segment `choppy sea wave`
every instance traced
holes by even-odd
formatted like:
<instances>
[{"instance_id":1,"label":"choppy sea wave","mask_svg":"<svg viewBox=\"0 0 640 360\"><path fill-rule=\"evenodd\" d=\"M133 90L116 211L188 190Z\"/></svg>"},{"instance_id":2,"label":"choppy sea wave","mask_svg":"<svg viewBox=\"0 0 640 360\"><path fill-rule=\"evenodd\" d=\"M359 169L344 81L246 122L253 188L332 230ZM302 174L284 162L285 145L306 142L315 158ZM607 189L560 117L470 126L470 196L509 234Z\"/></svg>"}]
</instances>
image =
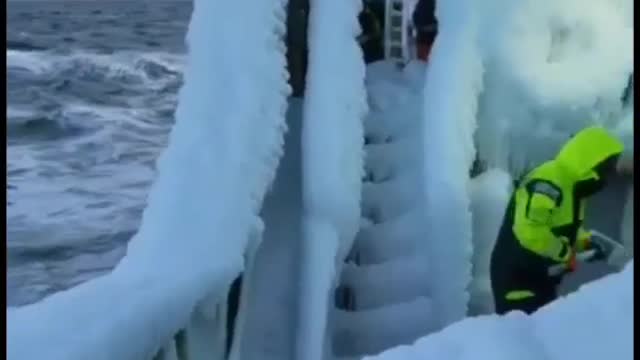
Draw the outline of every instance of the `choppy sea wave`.
<instances>
[{"instance_id":1,"label":"choppy sea wave","mask_svg":"<svg viewBox=\"0 0 640 360\"><path fill-rule=\"evenodd\" d=\"M33 302L53 292L62 290L103 273L113 267L124 253L126 243L137 228L149 185L154 175L154 162L165 143L172 122L185 61L183 41L191 8L190 3L114 2L8 2L7 67L7 249L8 253L7 300L10 307Z\"/></svg>"}]
</instances>

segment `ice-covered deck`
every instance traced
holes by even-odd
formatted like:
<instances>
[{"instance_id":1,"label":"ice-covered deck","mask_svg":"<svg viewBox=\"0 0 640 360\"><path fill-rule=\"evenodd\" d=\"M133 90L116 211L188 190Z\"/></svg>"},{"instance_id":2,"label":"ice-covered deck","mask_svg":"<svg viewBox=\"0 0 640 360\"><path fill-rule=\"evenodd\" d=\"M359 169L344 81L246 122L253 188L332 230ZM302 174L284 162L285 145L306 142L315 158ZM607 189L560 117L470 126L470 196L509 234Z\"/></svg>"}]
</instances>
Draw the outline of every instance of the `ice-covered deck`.
<instances>
[{"instance_id":1,"label":"ice-covered deck","mask_svg":"<svg viewBox=\"0 0 640 360\"><path fill-rule=\"evenodd\" d=\"M576 293L549 305L531 316L515 312L503 316L489 315L466 319L450 326L441 332L421 339L410 346L401 346L375 356L364 358L368 360L397 360L429 359L474 360L478 359L507 360L517 359L530 360L576 359L586 360L613 359L632 359L634 346L633 261L620 273L611 275L585 286Z\"/></svg>"}]
</instances>

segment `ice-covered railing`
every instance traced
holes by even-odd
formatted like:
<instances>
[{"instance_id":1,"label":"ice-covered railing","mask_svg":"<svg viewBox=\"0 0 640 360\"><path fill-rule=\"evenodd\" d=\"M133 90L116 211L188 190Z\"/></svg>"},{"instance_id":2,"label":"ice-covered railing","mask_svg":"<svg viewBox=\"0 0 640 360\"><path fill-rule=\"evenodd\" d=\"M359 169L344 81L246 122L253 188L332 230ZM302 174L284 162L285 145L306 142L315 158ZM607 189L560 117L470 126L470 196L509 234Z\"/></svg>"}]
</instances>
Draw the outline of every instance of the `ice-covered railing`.
<instances>
[{"instance_id":1,"label":"ice-covered railing","mask_svg":"<svg viewBox=\"0 0 640 360\"><path fill-rule=\"evenodd\" d=\"M188 353L189 358L220 358L224 352L224 319L226 296L232 280L240 273L260 238L262 224L257 215L267 188L272 181L282 152L282 139L288 89L283 41L286 1L265 2L196 0L187 38L189 53L184 86L180 91L175 125L170 136L169 145L158 161L158 177L153 185L140 229L128 246L127 254L111 273L27 306L7 309L7 353L9 359L96 360L129 360L149 359L168 343L166 356ZM178 332L177 343L172 340Z\"/></svg>"},{"instance_id":2,"label":"ice-covered railing","mask_svg":"<svg viewBox=\"0 0 640 360\"><path fill-rule=\"evenodd\" d=\"M555 360L566 359L597 360L604 359L633 360L634 339L633 264L633 260L622 272L612 275L585 286L576 293L544 307L532 316L528 316L521 312L513 312L503 316L491 315L466 319L455 324L436 334L422 338L410 346L401 346L372 357L364 358L371 360L394 360L431 359L472 360L481 359L504 360L520 359L527 360Z\"/></svg>"},{"instance_id":3,"label":"ice-covered railing","mask_svg":"<svg viewBox=\"0 0 640 360\"><path fill-rule=\"evenodd\" d=\"M443 327L466 316L469 298L468 287L471 280L472 232L472 222L470 208L469 172L475 156L473 137L476 119L477 98L481 88L482 68L474 39L477 25L474 2L466 0L437 2L436 15L439 20L439 32L433 47L426 75L424 94L424 105L422 137L424 142L424 178L423 190L426 197L426 220L429 231L425 235L425 244L434 261L429 266L430 275L436 279L447 279L432 285L434 307L438 312L438 327Z\"/></svg>"},{"instance_id":4,"label":"ice-covered railing","mask_svg":"<svg viewBox=\"0 0 640 360\"><path fill-rule=\"evenodd\" d=\"M335 288L342 262L351 247L359 226L361 182L363 171L363 131L362 122L366 109L366 95L364 86L365 68L361 50L356 40L360 30L357 17L362 5L359 1L329 0L311 0L309 18L309 64L307 72L302 134L303 192L303 235L300 303L296 359L323 360L330 350L327 343L332 304L332 293Z\"/></svg>"}]
</instances>

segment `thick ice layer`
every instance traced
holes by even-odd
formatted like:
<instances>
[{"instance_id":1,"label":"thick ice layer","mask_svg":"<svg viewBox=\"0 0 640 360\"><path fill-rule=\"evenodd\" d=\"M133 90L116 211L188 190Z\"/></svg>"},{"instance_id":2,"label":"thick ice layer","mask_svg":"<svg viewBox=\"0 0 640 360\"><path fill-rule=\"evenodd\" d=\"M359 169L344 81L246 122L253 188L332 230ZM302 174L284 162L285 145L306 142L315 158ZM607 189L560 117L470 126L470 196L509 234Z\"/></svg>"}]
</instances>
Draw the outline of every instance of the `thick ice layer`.
<instances>
[{"instance_id":1,"label":"thick ice layer","mask_svg":"<svg viewBox=\"0 0 640 360\"><path fill-rule=\"evenodd\" d=\"M466 286L470 280L470 273L461 278L455 269L465 260L470 269L469 253L455 254L461 242L444 240L441 235L430 231L434 224L445 219L434 214L431 220L424 214L430 198L424 196L425 176L434 176L424 171L426 165L436 169L436 163L426 163L422 128L425 116L429 121L444 121L431 118L432 113L423 113L425 64L420 62L409 63L404 69L393 68L393 64L382 62L368 67L367 87L372 111L366 119L366 136L369 141L365 147L367 153L365 167L367 172L363 188L362 215L369 223L363 222L352 257L359 266L349 265L344 268L341 284L351 291L355 312L337 312L333 328L334 354L341 357L370 354L395 345L410 342L417 337L439 329L448 323L451 315L450 297L455 297L453 304L461 317L466 313ZM440 170L451 177L459 176L461 168L439 160ZM448 289L442 282L458 281L446 300L436 292ZM446 126L458 135L456 121L448 121ZM433 269L452 269L451 277ZM462 179L465 186L469 171L462 170ZM468 200L467 188L463 187L460 195ZM442 154L441 149L428 147L430 152ZM432 207L443 206L438 197ZM468 236L466 245L471 246L471 240ZM432 298L442 301L436 305ZM458 145L464 137L457 137ZM442 137L443 133L439 133L434 137Z\"/></svg>"},{"instance_id":2,"label":"thick ice layer","mask_svg":"<svg viewBox=\"0 0 640 360\"><path fill-rule=\"evenodd\" d=\"M361 50L355 38L360 32L357 17L362 4L357 1L329 0L311 0L310 5L308 34L309 40L309 55L304 104L302 138L303 188L303 232L300 306L299 311L298 338L296 359L320 360L330 351L326 346L328 324L327 313L333 305L331 293L336 285L338 271L353 242L360 223L360 198L363 169L363 135L362 120L366 112L365 71Z\"/></svg>"},{"instance_id":3,"label":"thick ice layer","mask_svg":"<svg viewBox=\"0 0 640 360\"><path fill-rule=\"evenodd\" d=\"M435 13L439 20L439 33L433 46L424 89L423 137L424 141L424 181L423 188L426 198L426 216L427 230L424 243L434 261L430 266L431 279L440 279L431 284L434 303L440 325L444 326L461 319L466 315L469 301L468 287L471 280L472 228L469 193L469 170L476 154L472 137L475 126L477 97L481 87L482 68L474 40L476 23L473 1L460 0L439 3Z\"/></svg>"},{"instance_id":4,"label":"thick ice layer","mask_svg":"<svg viewBox=\"0 0 640 360\"><path fill-rule=\"evenodd\" d=\"M414 255L423 257L426 264L432 260L424 250L417 253L425 239L426 228L424 222L424 198L421 194L423 154L421 147L420 127L422 95L425 67L423 63L415 62L409 63L402 71L391 62L379 62L367 66L367 81L368 99L371 109L366 119L366 136L371 142L365 146L366 152L365 168L367 173L363 187L362 215L374 224L362 226L357 239L357 248L359 260L362 265L379 264ZM423 279L426 285L431 281Z\"/></svg>"},{"instance_id":5,"label":"thick ice layer","mask_svg":"<svg viewBox=\"0 0 640 360\"><path fill-rule=\"evenodd\" d=\"M7 344L9 359L110 359L130 360L148 358L163 345L182 327L186 326L197 305L208 295L209 304L220 301L226 294L229 284L242 269L244 252L252 231L259 222L256 215L268 186L272 182L281 152L286 98L289 92L286 80L284 48L281 39L284 33L284 2L217 1L196 0L187 38L190 50L184 85L180 92L176 120L167 149L158 161L158 177L152 187L140 230L130 242L127 254L113 272L25 307L7 310ZM243 36L241 42L229 34Z\"/></svg>"},{"instance_id":6,"label":"thick ice layer","mask_svg":"<svg viewBox=\"0 0 640 360\"><path fill-rule=\"evenodd\" d=\"M357 229L359 216L360 182L363 170L363 158L362 141L363 137L362 120L366 111L366 97L364 85L364 65L361 58L362 53L354 37L360 32L356 17L360 7L357 2L328 1L311 1L309 31L310 43L309 66L306 93L304 104L303 143L303 162L305 190L304 199L309 215L326 218L340 227L339 231L341 236L353 237Z\"/></svg>"},{"instance_id":7,"label":"thick ice layer","mask_svg":"<svg viewBox=\"0 0 640 360\"><path fill-rule=\"evenodd\" d=\"M448 218L451 214L425 216L425 207L434 209L447 206L440 197L434 200L424 196L425 177L435 176L430 172L425 172L425 166L446 174L448 178L462 177L463 188L451 191L468 201L466 182L469 173L464 164L459 167L444 161L442 155L437 163L427 162L422 129L432 121L444 122L448 129L436 134L428 134L429 139L451 135L458 146L464 138L456 122L443 118L433 118L430 109L423 109L422 104L433 99L424 95L426 65L419 62L411 62L402 70L396 68L390 63L382 62L368 66L367 90L372 111L366 119L366 135L370 143L365 146L367 175L363 189L362 213L372 224L363 224L358 236L354 255L359 266L348 265L343 271L342 284L350 289L354 297L356 311L352 313L339 312L334 327L334 348L336 356L353 356L359 354L369 354L397 344L410 342L417 337L439 329L452 321L451 308L461 317L466 313L466 287L470 279L470 256L471 238L449 241L449 234L431 233L433 225ZM434 156L452 149L438 139L427 148ZM465 262L469 273L461 277L456 268ZM456 254L464 240L470 252ZM454 202L465 211L467 204ZM442 283L451 281L455 283L454 288ZM437 294L444 290L448 295ZM469 222L467 232L472 230ZM445 146L442 150L435 146Z\"/></svg>"},{"instance_id":8,"label":"thick ice layer","mask_svg":"<svg viewBox=\"0 0 640 360\"><path fill-rule=\"evenodd\" d=\"M415 164L421 161L423 154L417 150L417 146L420 142L420 138L414 133L411 135L397 135L387 143L377 144L372 144L367 146L366 162L366 169L372 176L371 182L380 183L394 177L415 178L420 175L411 172L418 172L411 164ZM413 120L413 127L405 126L398 122L396 126L416 129L418 122L418 116L411 117L406 112L397 111L395 116L389 116L387 124L393 122L396 118L409 117ZM404 105L413 108L418 107L417 100L413 104ZM405 110L401 107L397 107L396 110ZM367 127L369 131L370 126L368 122Z\"/></svg>"},{"instance_id":9,"label":"thick ice layer","mask_svg":"<svg viewBox=\"0 0 640 360\"><path fill-rule=\"evenodd\" d=\"M287 116L288 132L285 136L285 152L278 169L272 190L267 194L261 213L265 223L264 237L256 256L251 270L245 271L244 280L247 286L247 292L243 292L242 298L247 304L242 334L236 331L234 338L241 341L236 342L238 355L232 360L295 360L294 346L297 335L296 327L297 315L294 310L298 304L300 255L302 193L301 182L300 136L302 119L302 105L300 99L291 99Z\"/></svg>"},{"instance_id":10,"label":"thick ice layer","mask_svg":"<svg viewBox=\"0 0 640 360\"><path fill-rule=\"evenodd\" d=\"M485 87L480 106L479 127L477 137L481 157L493 165L508 169L516 175L536 164L553 156L559 147L572 133L589 124L601 124L613 129L625 118L622 97L633 69L633 20L629 11L633 6L633 0L594 0L587 3L580 0L529 0L517 2L502 0L490 0L479 9L482 21L477 39L482 51L482 59L486 66Z\"/></svg>"},{"instance_id":11,"label":"thick ice layer","mask_svg":"<svg viewBox=\"0 0 640 360\"><path fill-rule=\"evenodd\" d=\"M471 360L484 359L507 360L517 359L538 360L572 359L591 360L610 359L629 360L633 358L634 343L633 338L633 261L621 273L610 275L605 278L584 286L579 292L550 304L529 317L520 312L513 312L503 316L492 315L470 318L459 322L438 333L422 338L410 346L401 346L365 359L407 360L416 359L432 359Z\"/></svg>"},{"instance_id":12,"label":"thick ice layer","mask_svg":"<svg viewBox=\"0 0 640 360\"><path fill-rule=\"evenodd\" d=\"M473 220L473 274L470 291L469 315L489 314L493 312L493 299L490 280L490 263L491 253L499 232L512 189L512 180L508 173L497 169L492 169L471 180L471 208Z\"/></svg>"},{"instance_id":13,"label":"thick ice layer","mask_svg":"<svg viewBox=\"0 0 640 360\"><path fill-rule=\"evenodd\" d=\"M437 311L430 300L426 298L416 298L409 302L399 303L377 309L354 312L337 311L334 327L334 353L339 356L349 356L359 354L373 354L398 344L409 343L423 335L436 330L436 325L432 320Z\"/></svg>"},{"instance_id":14,"label":"thick ice layer","mask_svg":"<svg viewBox=\"0 0 640 360\"><path fill-rule=\"evenodd\" d=\"M342 285L349 287L357 296L355 300L355 306L359 311L377 308L396 303L408 302L418 297L429 295L429 284L424 280L429 279L428 266L428 260L419 255L408 255L404 257L398 258L380 264L367 266L356 266L349 264L343 269L342 280Z\"/></svg>"},{"instance_id":15,"label":"thick ice layer","mask_svg":"<svg viewBox=\"0 0 640 360\"><path fill-rule=\"evenodd\" d=\"M367 242L367 246L357 246L362 264L378 264L396 258L413 254L421 248L420 240L425 237L425 231L424 226L416 226L424 223L424 212L420 209L416 209L383 223L371 225L362 229L358 235L357 239L358 243Z\"/></svg>"},{"instance_id":16,"label":"thick ice layer","mask_svg":"<svg viewBox=\"0 0 640 360\"><path fill-rule=\"evenodd\" d=\"M363 199L362 203L363 213L372 215L377 221L382 222L392 220L411 210L416 207L421 205L421 199L416 196L416 178L419 172L413 172L413 174L407 173L384 182L376 184L366 183L363 187Z\"/></svg>"}]
</instances>

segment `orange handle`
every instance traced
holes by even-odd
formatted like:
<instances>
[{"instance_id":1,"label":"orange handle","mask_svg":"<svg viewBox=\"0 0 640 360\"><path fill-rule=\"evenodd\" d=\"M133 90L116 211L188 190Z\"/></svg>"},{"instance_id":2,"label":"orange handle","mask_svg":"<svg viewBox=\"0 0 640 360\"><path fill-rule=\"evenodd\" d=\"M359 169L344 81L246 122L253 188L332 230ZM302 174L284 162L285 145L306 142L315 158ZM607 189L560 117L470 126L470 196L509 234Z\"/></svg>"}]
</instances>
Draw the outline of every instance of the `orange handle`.
<instances>
[{"instance_id":1,"label":"orange handle","mask_svg":"<svg viewBox=\"0 0 640 360\"><path fill-rule=\"evenodd\" d=\"M576 253L572 251L568 264L569 269L572 273L577 268L577 264Z\"/></svg>"}]
</instances>

